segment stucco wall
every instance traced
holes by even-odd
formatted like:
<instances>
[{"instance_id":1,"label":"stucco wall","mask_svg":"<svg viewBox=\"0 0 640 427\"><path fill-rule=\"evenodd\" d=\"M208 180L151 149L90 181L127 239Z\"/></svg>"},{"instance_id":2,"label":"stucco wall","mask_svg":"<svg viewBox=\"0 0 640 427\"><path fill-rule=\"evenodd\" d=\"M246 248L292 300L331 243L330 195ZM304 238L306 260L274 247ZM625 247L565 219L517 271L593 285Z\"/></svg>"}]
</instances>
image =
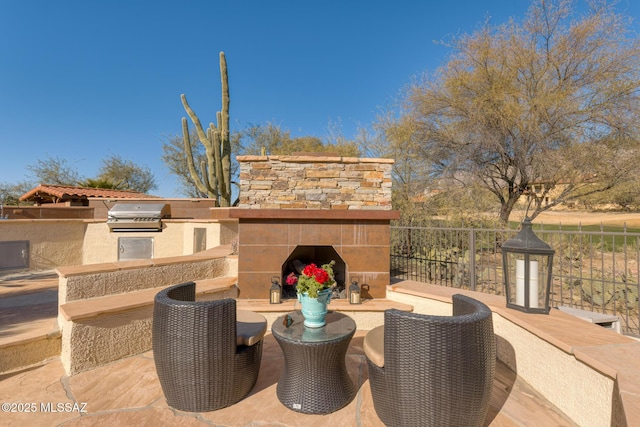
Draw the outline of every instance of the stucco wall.
<instances>
[{"instance_id":1,"label":"stucco wall","mask_svg":"<svg viewBox=\"0 0 640 427\"><path fill-rule=\"evenodd\" d=\"M25 240L29 241L29 270L49 270L61 266L82 264L82 257L83 243L87 222L83 220L1 220L0 225L0 241L20 241Z\"/></svg>"},{"instance_id":2,"label":"stucco wall","mask_svg":"<svg viewBox=\"0 0 640 427\"><path fill-rule=\"evenodd\" d=\"M142 260L119 263L108 263L80 266L61 267L57 270L59 275L58 301L62 308L58 314L58 323L61 333L61 360L68 376L129 356L150 350L153 307L153 299L147 296L141 297L130 292L148 289L156 289L187 281L208 279L229 276L237 273L237 257L228 255L228 247L222 247L194 255L153 260ZM142 305L132 309L124 308L92 317L77 318L72 321L66 318L65 304L76 301L95 305L95 310L102 308L100 297L127 295L129 303L133 300ZM237 298L237 286L225 286L207 295L207 299Z\"/></svg>"},{"instance_id":3,"label":"stucco wall","mask_svg":"<svg viewBox=\"0 0 640 427\"><path fill-rule=\"evenodd\" d=\"M530 385L541 393L559 409L568 415L582 427L597 427L607 425L611 422L614 390L614 379L599 373L578 360L572 355L564 352L545 341L539 339L529 331L494 313L494 330L498 340L498 357Z\"/></svg>"},{"instance_id":4,"label":"stucco wall","mask_svg":"<svg viewBox=\"0 0 640 427\"><path fill-rule=\"evenodd\" d=\"M165 226L162 232L110 232L106 222L95 222L88 225L83 241L83 253L82 264L91 264L118 261L118 238L137 237L147 237L153 239L153 258L160 258L176 256L189 255L193 253L194 245L194 228L202 228L206 230L206 250L221 245L221 228L219 223L207 221L184 221L171 220L163 222Z\"/></svg>"},{"instance_id":5,"label":"stucco wall","mask_svg":"<svg viewBox=\"0 0 640 427\"><path fill-rule=\"evenodd\" d=\"M60 267L118 261L118 237L153 237L153 258L160 258L187 255L192 254L194 249L194 229L199 228L205 229L206 239L206 249L230 243L237 234L237 224L233 223L222 225L216 221L206 220L166 220L163 232L110 232L106 222L101 220L59 219L55 220L0 220L0 241L29 241L29 270L50 270Z\"/></svg>"},{"instance_id":6,"label":"stucco wall","mask_svg":"<svg viewBox=\"0 0 640 427\"><path fill-rule=\"evenodd\" d=\"M193 255L194 257L174 259L161 259L153 261L130 261L116 266L110 263L74 267L58 268L59 279L58 296L59 305L70 301L87 299L116 294L122 294L138 290L166 286L183 282L187 280L199 280L227 275L229 268L225 258ZM236 266L234 260L232 267Z\"/></svg>"}]
</instances>

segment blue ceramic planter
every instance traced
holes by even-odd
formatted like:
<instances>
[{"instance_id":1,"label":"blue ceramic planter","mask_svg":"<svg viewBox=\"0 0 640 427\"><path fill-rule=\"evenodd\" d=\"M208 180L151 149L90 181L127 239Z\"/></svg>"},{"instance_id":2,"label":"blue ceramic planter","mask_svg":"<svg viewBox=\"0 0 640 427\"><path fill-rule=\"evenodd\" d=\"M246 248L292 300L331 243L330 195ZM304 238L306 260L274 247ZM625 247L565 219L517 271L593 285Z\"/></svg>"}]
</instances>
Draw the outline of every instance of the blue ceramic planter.
<instances>
[{"instance_id":1,"label":"blue ceramic planter","mask_svg":"<svg viewBox=\"0 0 640 427\"><path fill-rule=\"evenodd\" d=\"M327 312L327 306L330 302L331 296L331 289L326 289L318 293L318 298L310 298L307 293L302 294L298 293L297 296L302 307L301 311L305 319L304 322L304 326L311 328L317 328L322 327L326 324L325 319Z\"/></svg>"}]
</instances>

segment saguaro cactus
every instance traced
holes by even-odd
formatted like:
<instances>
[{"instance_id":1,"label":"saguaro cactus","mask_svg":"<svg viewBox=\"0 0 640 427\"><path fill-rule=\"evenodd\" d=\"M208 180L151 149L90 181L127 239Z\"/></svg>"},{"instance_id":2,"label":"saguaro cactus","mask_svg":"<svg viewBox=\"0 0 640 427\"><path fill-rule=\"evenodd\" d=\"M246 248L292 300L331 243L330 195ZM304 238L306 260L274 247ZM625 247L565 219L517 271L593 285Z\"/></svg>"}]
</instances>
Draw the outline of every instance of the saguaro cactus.
<instances>
[{"instance_id":1,"label":"saguaro cactus","mask_svg":"<svg viewBox=\"0 0 640 427\"><path fill-rule=\"evenodd\" d=\"M190 174L198 189L202 192L207 194L209 198L215 198L219 206L228 207L231 203L231 189L230 162L231 150L229 124L229 108L230 100L229 95L227 66L224 52L220 52L220 68L222 91L222 109L216 113L217 126L211 123L205 132L197 116L188 103L185 95L181 94L182 105L196 128L199 141L205 148L206 159L200 163L200 172L196 168L191 146L187 118L182 117L182 124L184 147Z\"/></svg>"}]
</instances>

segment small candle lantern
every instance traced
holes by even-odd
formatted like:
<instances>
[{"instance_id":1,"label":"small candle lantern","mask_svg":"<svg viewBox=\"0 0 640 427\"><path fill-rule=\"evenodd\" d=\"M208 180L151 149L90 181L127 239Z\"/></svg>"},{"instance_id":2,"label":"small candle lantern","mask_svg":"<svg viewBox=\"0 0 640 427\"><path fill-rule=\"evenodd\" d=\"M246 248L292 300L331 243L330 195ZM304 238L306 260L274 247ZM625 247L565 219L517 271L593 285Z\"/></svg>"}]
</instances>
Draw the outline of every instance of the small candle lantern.
<instances>
[{"instance_id":1,"label":"small candle lantern","mask_svg":"<svg viewBox=\"0 0 640 427\"><path fill-rule=\"evenodd\" d=\"M502 246L503 262L503 274L505 286L506 302L507 307L530 313L549 314L549 303L552 274L553 258L555 251L533 233L531 220L526 216L519 232L515 237L504 242Z\"/></svg>"},{"instance_id":2,"label":"small candle lantern","mask_svg":"<svg viewBox=\"0 0 640 427\"><path fill-rule=\"evenodd\" d=\"M279 277L275 276L273 276L271 280L272 284L270 288L270 303L273 304L277 304L281 303L281 298L282 290L281 286L279 282Z\"/></svg>"},{"instance_id":3,"label":"small candle lantern","mask_svg":"<svg viewBox=\"0 0 640 427\"><path fill-rule=\"evenodd\" d=\"M361 302L361 290L358 284L358 283L357 279L352 279L352 283L349 287L348 292L349 300L350 304L360 304Z\"/></svg>"}]
</instances>

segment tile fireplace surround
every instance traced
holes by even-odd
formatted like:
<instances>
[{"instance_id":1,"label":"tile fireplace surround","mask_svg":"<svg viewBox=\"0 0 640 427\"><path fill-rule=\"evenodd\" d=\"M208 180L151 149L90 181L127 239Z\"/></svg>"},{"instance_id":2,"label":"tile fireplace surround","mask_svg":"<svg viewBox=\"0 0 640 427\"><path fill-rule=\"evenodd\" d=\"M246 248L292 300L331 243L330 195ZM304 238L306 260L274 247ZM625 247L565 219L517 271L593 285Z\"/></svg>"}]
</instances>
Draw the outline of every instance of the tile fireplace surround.
<instances>
[{"instance_id":1,"label":"tile fireplace surround","mask_svg":"<svg viewBox=\"0 0 640 427\"><path fill-rule=\"evenodd\" d=\"M254 299L263 299L268 297L272 276L278 276L283 284L283 265L294 250L299 246L332 247L345 264L344 279L358 278L361 285L368 285L368 297L377 298L384 298L386 294L386 287L390 282L390 220L399 218L399 212L390 210L336 210L286 209L252 209L230 208L223 211L218 210L220 220L238 220L238 276L239 298Z\"/></svg>"}]
</instances>

